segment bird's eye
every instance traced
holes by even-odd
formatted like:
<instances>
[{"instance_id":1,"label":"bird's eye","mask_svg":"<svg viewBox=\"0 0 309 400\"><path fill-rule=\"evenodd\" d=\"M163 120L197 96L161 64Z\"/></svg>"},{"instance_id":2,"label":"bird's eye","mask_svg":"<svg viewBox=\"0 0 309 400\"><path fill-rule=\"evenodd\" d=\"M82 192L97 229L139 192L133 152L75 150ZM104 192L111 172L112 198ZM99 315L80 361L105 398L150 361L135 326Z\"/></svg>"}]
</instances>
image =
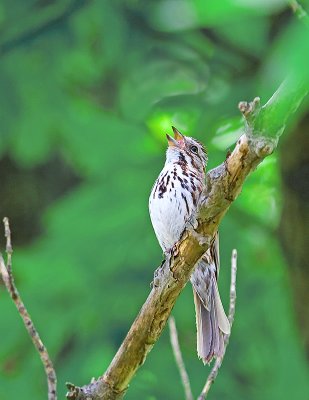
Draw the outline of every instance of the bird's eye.
<instances>
[{"instance_id":1,"label":"bird's eye","mask_svg":"<svg viewBox=\"0 0 309 400\"><path fill-rule=\"evenodd\" d=\"M190 149L193 153L198 154L198 150L197 146L193 145L190 147Z\"/></svg>"}]
</instances>

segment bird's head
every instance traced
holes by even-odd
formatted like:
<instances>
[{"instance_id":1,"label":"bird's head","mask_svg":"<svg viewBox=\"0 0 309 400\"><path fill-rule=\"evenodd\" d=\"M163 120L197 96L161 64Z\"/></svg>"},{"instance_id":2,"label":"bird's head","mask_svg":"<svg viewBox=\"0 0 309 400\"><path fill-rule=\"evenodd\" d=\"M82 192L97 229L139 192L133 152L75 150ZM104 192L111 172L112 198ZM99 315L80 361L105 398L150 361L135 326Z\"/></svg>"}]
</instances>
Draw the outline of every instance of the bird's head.
<instances>
[{"instance_id":1,"label":"bird's head","mask_svg":"<svg viewBox=\"0 0 309 400\"><path fill-rule=\"evenodd\" d=\"M202 143L197 140L193 138L182 135L173 125L174 138L167 134L168 146L166 157L166 162L174 162L185 163L195 169L199 171L204 171L206 167L208 158L207 153Z\"/></svg>"}]
</instances>

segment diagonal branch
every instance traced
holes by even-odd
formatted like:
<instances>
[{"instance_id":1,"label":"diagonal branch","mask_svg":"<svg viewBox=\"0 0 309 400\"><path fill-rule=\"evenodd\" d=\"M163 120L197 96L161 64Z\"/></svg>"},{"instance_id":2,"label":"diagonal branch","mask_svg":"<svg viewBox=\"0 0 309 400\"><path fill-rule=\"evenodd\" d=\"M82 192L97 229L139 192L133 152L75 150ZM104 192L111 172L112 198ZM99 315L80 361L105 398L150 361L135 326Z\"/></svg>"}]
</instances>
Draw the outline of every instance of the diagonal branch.
<instances>
[{"instance_id":1,"label":"diagonal branch","mask_svg":"<svg viewBox=\"0 0 309 400\"><path fill-rule=\"evenodd\" d=\"M11 241L11 235L8 218L3 219L5 229L6 243L7 262L6 265L0 252L0 275L2 278L7 290L16 306L19 313L30 336L35 347L39 354L45 370L48 386L48 400L57 400L56 385L57 384L55 371L46 348L41 339L21 298L15 284L12 272L12 253L13 253Z\"/></svg>"},{"instance_id":2,"label":"diagonal branch","mask_svg":"<svg viewBox=\"0 0 309 400\"><path fill-rule=\"evenodd\" d=\"M239 107L243 114L245 121L244 133L238 141L232 154L218 167L210 171L207 175L207 187L197 214L195 227L186 230L165 261L156 271L151 292L132 325L127 335L107 370L102 377L82 387L69 384L67 398L73 400L107 400L120 399L124 396L129 384L137 370L144 362L147 356L162 332L178 296L188 281L196 263L209 247L222 219L232 203L240 193L246 177L251 173L264 158L273 152L286 124L305 96L308 90L307 83L286 81L264 106L260 108L259 99L255 99L252 103L241 103ZM276 118L276 109L282 117L282 121Z\"/></svg>"}]
</instances>

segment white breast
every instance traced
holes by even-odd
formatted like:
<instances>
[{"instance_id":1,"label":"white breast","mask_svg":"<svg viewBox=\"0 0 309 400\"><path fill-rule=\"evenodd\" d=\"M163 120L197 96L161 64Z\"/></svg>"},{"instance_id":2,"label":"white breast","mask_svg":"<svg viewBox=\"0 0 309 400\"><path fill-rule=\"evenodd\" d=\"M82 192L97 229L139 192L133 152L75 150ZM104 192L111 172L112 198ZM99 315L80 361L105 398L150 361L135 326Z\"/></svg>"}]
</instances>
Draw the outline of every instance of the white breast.
<instances>
[{"instance_id":1,"label":"white breast","mask_svg":"<svg viewBox=\"0 0 309 400\"><path fill-rule=\"evenodd\" d=\"M200 185L195 178L192 186L192 176L190 183L190 178L183 176L181 167L177 164L172 164L168 164L164 167L154 185L149 200L149 208L151 221L158 240L162 249L166 252L172 248L175 243L179 240L182 233L185 228L186 223L194 210L196 206L193 199L197 200L200 192ZM192 194L192 192L197 192Z\"/></svg>"}]
</instances>

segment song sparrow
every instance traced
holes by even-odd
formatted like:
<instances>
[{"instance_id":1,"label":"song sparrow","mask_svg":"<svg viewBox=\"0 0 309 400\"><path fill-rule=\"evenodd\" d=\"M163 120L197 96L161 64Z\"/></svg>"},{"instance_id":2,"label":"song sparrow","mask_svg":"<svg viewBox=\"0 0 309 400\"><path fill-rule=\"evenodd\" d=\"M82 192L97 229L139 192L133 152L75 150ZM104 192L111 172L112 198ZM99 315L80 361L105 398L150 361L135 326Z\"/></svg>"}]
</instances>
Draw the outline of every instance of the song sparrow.
<instances>
[{"instance_id":1,"label":"song sparrow","mask_svg":"<svg viewBox=\"0 0 309 400\"><path fill-rule=\"evenodd\" d=\"M149 200L149 206L150 216L154 230L160 245L164 253L168 253L179 239L188 221L194 214L197 208L200 196L205 185L205 170L207 162L207 154L202 144L194 138L184 136L173 126L174 138L167 134L168 146L165 165L152 189ZM197 348L198 356L206 363L210 363L213 358L221 356L223 351L223 335L230 333L230 326L221 302L218 290L217 281L219 273L219 239L217 233L212 245L198 262L191 276L196 314L197 336Z\"/></svg>"}]
</instances>

